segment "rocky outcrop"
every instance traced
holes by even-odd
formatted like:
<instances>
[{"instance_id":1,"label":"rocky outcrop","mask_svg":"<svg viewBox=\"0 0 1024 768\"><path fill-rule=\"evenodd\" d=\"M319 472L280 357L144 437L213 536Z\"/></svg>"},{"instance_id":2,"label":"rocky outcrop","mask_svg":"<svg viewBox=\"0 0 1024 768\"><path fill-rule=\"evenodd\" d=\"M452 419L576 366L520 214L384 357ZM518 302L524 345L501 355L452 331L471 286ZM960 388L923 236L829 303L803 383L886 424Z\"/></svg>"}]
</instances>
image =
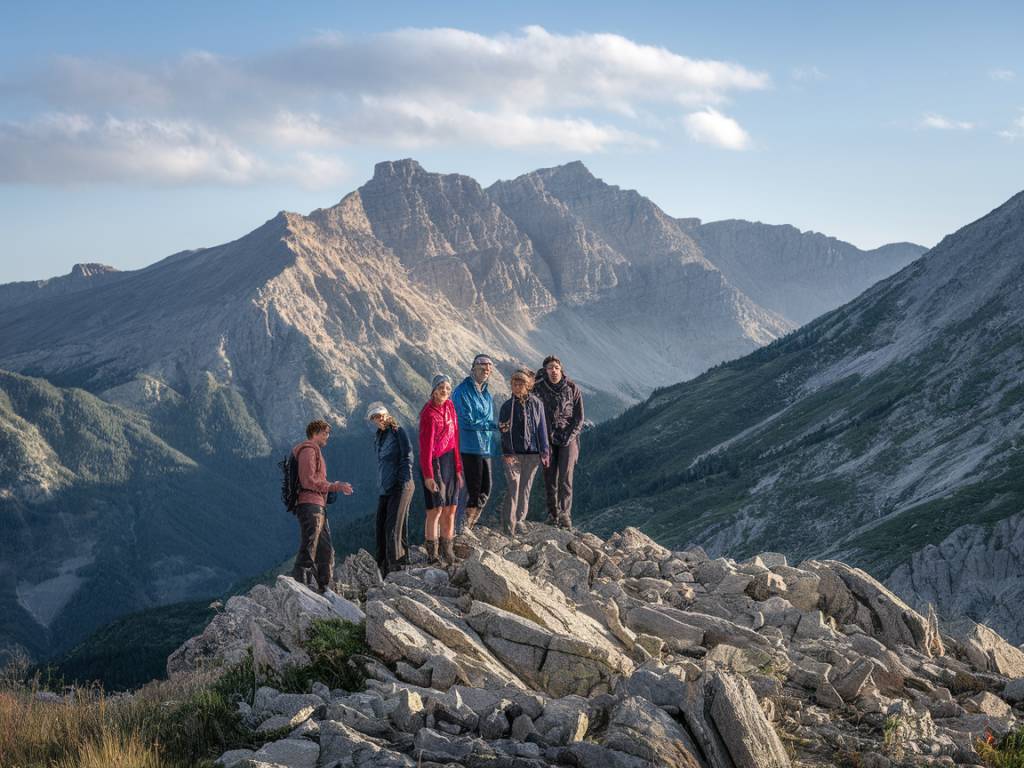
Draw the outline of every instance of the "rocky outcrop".
<instances>
[{"instance_id":1,"label":"rocky outcrop","mask_svg":"<svg viewBox=\"0 0 1024 768\"><path fill-rule=\"evenodd\" d=\"M811 571L819 575L818 588L821 609L840 624L853 624L871 629L871 634L889 648L907 646L930 656L929 631L926 619L907 605L902 600L865 572L836 561L811 561L802 563L802 569Z\"/></svg>"},{"instance_id":2,"label":"rocky outcrop","mask_svg":"<svg viewBox=\"0 0 1024 768\"><path fill-rule=\"evenodd\" d=\"M946 619L968 618L992 628L1012 643L1024 645L1024 612L1018 607L1024 604L1024 514L1016 514L990 526L975 524L959 527L938 544L927 546L912 556L908 562L896 568L886 581L887 585L919 610L924 611L930 603Z\"/></svg>"},{"instance_id":3,"label":"rocky outcrop","mask_svg":"<svg viewBox=\"0 0 1024 768\"><path fill-rule=\"evenodd\" d=\"M231 597L201 634L189 640L168 657L167 676L173 678L240 662L251 652L256 664L279 672L288 666L301 666L310 662L303 648L306 633L312 621L319 619L340 619L352 622L364 621L365 615L360 607L331 591L318 595L287 576L278 576L274 586L259 585L246 594Z\"/></svg>"},{"instance_id":4,"label":"rocky outcrop","mask_svg":"<svg viewBox=\"0 0 1024 768\"><path fill-rule=\"evenodd\" d=\"M341 691L314 684L307 694L281 694L265 686L241 711L253 729L279 737L256 750L227 753L221 764L273 758L286 766L410 766L417 765L608 768L780 768L848 763L870 765L976 764L975 739L986 730L1001 734L1019 725L1024 703L1015 657L996 633L979 630L970 638L941 637L938 645L927 642L930 623L867 574L834 561L788 565L785 558L768 553L739 563L727 558L710 559L700 549L671 551L631 528L603 541L596 536L528 523L517 540L480 527L457 542L462 563L446 571L417 563L376 583L366 577L366 553L353 556L336 571L363 584L337 583L334 593L360 595L361 608L331 594L325 600L282 576L273 590L263 587L230 602L205 632L171 657L174 670L232 662L247 639L279 650L277 663L301 663L300 632L285 629L310 617L365 613L366 640L374 656L352 658L367 677L364 691ZM559 587L551 582L554 562L577 575ZM231 629L260 626L259 634Z\"/></svg>"}]
</instances>

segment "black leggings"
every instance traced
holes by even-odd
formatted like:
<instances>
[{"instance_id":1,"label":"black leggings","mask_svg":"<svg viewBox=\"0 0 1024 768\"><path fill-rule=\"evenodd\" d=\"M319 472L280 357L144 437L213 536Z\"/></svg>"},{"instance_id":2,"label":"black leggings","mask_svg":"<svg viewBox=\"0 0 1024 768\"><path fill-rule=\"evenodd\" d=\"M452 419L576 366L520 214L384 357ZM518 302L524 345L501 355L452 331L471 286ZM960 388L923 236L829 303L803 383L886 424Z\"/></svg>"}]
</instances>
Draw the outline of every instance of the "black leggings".
<instances>
[{"instance_id":1,"label":"black leggings","mask_svg":"<svg viewBox=\"0 0 1024 768\"><path fill-rule=\"evenodd\" d=\"M408 552L407 531L407 516L414 490L414 483L411 479L398 486L388 494L379 496L376 520L377 563L383 576L398 569L399 563L403 561Z\"/></svg>"},{"instance_id":2,"label":"black leggings","mask_svg":"<svg viewBox=\"0 0 1024 768\"><path fill-rule=\"evenodd\" d=\"M466 508L476 508L481 510L485 507L492 488L492 477L491 458L486 456L462 453L463 471L466 484L467 497Z\"/></svg>"}]
</instances>

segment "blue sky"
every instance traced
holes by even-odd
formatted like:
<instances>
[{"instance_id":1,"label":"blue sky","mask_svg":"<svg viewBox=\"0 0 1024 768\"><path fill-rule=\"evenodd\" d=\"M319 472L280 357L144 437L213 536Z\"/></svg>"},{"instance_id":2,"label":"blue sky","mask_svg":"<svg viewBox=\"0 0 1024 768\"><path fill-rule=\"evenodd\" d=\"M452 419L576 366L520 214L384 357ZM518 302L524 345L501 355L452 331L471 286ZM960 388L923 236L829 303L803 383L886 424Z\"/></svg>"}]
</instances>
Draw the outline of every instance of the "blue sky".
<instances>
[{"instance_id":1,"label":"blue sky","mask_svg":"<svg viewBox=\"0 0 1024 768\"><path fill-rule=\"evenodd\" d=\"M7 6L0 32L0 222L6 237L0 256L0 282L63 275L75 262L94 261L135 269L179 250L217 244L243 235L282 209L304 212L333 203L368 179L376 161L413 156L430 170L467 173L484 183L580 158L603 180L645 193L672 215L759 220L821 231L869 248L897 239L932 244L1024 188L1024 13L1016 3L561 3L98 3Z\"/></svg>"}]
</instances>

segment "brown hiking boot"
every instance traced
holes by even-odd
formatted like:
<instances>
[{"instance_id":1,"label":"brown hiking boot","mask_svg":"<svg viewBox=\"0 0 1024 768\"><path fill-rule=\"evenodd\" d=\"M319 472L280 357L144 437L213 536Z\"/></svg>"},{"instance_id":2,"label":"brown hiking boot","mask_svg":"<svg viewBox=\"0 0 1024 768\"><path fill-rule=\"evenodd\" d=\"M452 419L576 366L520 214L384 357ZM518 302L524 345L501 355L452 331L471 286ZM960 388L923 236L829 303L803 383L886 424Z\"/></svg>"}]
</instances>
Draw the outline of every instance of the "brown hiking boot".
<instances>
[{"instance_id":1,"label":"brown hiking boot","mask_svg":"<svg viewBox=\"0 0 1024 768\"><path fill-rule=\"evenodd\" d=\"M453 539L449 538L441 538L440 541L441 545L442 557L448 566L456 566L460 561L456 556L454 550Z\"/></svg>"},{"instance_id":2,"label":"brown hiking boot","mask_svg":"<svg viewBox=\"0 0 1024 768\"><path fill-rule=\"evenodd\" d=\"M439 564L440 561L438 556L439 552L438 544L437 540L425 540L425 546L427 554L427 565L434 565Z\"/></svg>"},{"instance_id":3,"label":"brown hiking boot","mask_svg":"<svg viewBox=\"0 0 1024 768\"><path fill-rule=\"evenodd\" d=\"M478 508L467 508L466 512L465 529L467 531L471 531L480 518L482 511Z\"/></svg>"}]
</instances>

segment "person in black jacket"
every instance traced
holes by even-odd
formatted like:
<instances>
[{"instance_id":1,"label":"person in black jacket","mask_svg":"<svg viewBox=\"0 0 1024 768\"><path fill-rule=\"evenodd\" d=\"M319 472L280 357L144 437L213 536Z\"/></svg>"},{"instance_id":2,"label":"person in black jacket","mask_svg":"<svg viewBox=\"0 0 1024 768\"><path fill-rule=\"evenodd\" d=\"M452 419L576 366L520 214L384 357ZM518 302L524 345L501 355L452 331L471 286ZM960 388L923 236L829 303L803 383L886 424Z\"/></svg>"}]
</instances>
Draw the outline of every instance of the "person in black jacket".
<instances>
[{"instance_id":1,"label":"person in black jacket","mask_svg":"<svg viewBox=\"0 0 1024 768\"><path fill-rule=\"evenodd\" d=\"M414 460L412 444L403 429L382 403L378 402L369 405L366 418L377 427L374 442L378 463L378 490L379 496L376 520L377 562L382 576L400 569L407 561L408 546L406 521L414 490L414 485L412 472Z\"/></svg>"},{"instance_id":2,"label":"person in black jacket","mask_svg":"<svg viewBox=\"0 0 1024 768\"><path fill-rule=\"evenodd\" d=\"M549 465L544 468L544 475L548 515L547 522L569 530L572 526L571 513L574 469L579 456L579 436L584 426L584 411L582 397L579 387L565 375L561 362L556 356L547 356L537 374L534 392L543 402L551 446L551 457Z\"/></svg>"},{"instance_id":3,"label":"person in black jacket","mask_svg":"<svg viewBox=\"0 0 1024 768\"><path fill-rule=\"evenodd\" d=\"M530 493L535 475L541 465L547 468L550 458L550 451L543 403L529 391L534 387L534 375L531 371L517 370L511 377L512 397L501 406L499 417L499 425L507 489L502 515L505 531L511 536L515 536L517 527L523 524L528 514Z\"/></svg>"}]
</instances>

